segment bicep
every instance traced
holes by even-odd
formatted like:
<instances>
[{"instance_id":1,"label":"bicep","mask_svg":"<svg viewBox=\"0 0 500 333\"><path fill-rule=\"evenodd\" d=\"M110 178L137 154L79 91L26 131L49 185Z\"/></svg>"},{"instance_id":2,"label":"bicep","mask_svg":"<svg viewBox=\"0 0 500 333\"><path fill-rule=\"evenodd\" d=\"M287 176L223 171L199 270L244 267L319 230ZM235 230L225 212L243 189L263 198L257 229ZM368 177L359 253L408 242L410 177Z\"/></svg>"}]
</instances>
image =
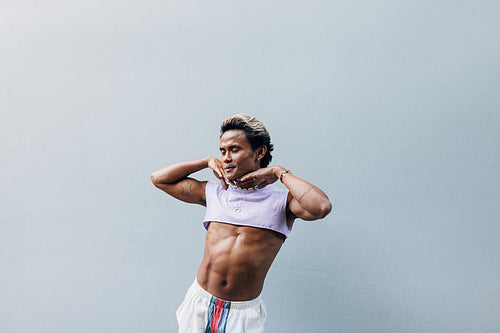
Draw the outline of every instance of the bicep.
<instances>
[{"instance_id":1,"label":"bicep","mask_svg":"<svg viewBox=\"0 0 500 333\"><path fill-rule=\"evenodd\" d=\"M179 200L189 203L198 204L206 206L206 197L205 193L206 181L199 181L195 179L190 178L186 178L174 183L164 184L162 183L154 185L173 197Z\"/></svg>"},{"instance_id":2,"label":"bicep","mask_svg":"<svg viewBox=\"0 0 500 333\"><path fill-rule=\"evenodd\" d=\"M302 207L295 198L291 197L288 202L288 210L297 218L308 221L316 220L319 218L309 212Z\"/></svg>"}]
</instances>

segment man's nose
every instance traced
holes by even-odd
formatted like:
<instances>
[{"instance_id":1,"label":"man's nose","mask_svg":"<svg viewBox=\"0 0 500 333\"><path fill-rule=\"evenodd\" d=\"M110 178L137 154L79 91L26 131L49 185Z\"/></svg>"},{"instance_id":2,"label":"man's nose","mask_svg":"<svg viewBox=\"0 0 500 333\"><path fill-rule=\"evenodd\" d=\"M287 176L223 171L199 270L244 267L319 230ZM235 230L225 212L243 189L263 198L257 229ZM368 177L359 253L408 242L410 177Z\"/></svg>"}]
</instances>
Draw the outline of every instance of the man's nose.
<instances>
[{"instance_id":1,"label":"man's nose","mask_svg":"<svg viewBox=\"0 0 500 333\"><path fill-rule=\"evenodd\" d=\"M232 160L231 155L229 152L226 152L223 156L223 161L226 162L226 161L229 162Z\"/></svg>"}]
</instances>

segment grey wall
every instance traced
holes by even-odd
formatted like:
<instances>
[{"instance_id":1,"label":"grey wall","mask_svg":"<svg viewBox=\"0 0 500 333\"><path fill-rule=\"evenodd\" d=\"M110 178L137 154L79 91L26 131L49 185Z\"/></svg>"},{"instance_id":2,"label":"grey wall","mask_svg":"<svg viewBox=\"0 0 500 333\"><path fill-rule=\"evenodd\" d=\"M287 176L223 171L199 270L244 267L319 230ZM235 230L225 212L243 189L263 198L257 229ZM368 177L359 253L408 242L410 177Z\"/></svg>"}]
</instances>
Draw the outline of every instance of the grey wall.
<instances>
[{"instance_id":1,"label":"grey wall","mask_svg":"<svg viewBox=\"0 0 500 333\"><path fill-rule=\"evenodd\" d=\"M334 202L334 212L321 222L298 222L269 274L263 295L269 311L268 332L500 332L500 229L499 196L500 62L498 1L204 1L114 0L50 1L2 1L0 5L0 270L0 331L4 333L37 332L176 332L175 311L194 276L204 250L203 208L177 202L150 185L149 173L171 163L218 154L218 125L226 117L239 112L254 114L265 122L276 145L275 162L324 189ZM199 178L214 179L207 171L198 173Z\"/></svg>"}]
</instances>

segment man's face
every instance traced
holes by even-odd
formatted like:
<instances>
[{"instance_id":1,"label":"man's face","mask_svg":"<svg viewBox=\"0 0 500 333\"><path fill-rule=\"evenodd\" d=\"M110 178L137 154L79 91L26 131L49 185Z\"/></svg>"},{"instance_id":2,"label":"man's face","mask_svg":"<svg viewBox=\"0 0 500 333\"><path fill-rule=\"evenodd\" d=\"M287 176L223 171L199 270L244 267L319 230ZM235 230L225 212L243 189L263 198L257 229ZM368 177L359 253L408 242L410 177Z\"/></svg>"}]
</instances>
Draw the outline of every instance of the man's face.
<instances>
[{"instance_id":1,"label":"man's face","mask_svg":"<svg viewBox=\"0 0 500 333\"><path fill-rule=\"evenodd\" d=\"M250 143L247 141L244 130L230 130L223 133L220 141L221 161L223 164L224 170L228 179L235 180L250 172L255 171L259 166L257 159L257 150L253 153Z\"/></svg>"}]
</instances>

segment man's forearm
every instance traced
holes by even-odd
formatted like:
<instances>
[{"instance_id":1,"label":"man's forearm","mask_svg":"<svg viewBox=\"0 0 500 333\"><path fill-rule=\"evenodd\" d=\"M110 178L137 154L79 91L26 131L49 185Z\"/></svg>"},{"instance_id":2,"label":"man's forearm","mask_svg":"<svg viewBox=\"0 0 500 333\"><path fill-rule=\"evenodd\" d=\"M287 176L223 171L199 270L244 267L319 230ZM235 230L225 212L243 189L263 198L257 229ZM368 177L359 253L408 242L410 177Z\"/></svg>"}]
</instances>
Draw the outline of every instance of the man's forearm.
<instances>
[{"instance_id":1,"label":"man's forearm","mask_svg":"<svg viewBox=\"0 0 500 333\"><path fill-rule=\"evenodd\" d=\"M201 170L208 166L209 157L205 157L205 158L197 160L177 163L163 168L159 170L152 173L151 178L152 182L156 184L167 184L176 182L185 178L191 174Z\"/></svg>"}]
</instances>

